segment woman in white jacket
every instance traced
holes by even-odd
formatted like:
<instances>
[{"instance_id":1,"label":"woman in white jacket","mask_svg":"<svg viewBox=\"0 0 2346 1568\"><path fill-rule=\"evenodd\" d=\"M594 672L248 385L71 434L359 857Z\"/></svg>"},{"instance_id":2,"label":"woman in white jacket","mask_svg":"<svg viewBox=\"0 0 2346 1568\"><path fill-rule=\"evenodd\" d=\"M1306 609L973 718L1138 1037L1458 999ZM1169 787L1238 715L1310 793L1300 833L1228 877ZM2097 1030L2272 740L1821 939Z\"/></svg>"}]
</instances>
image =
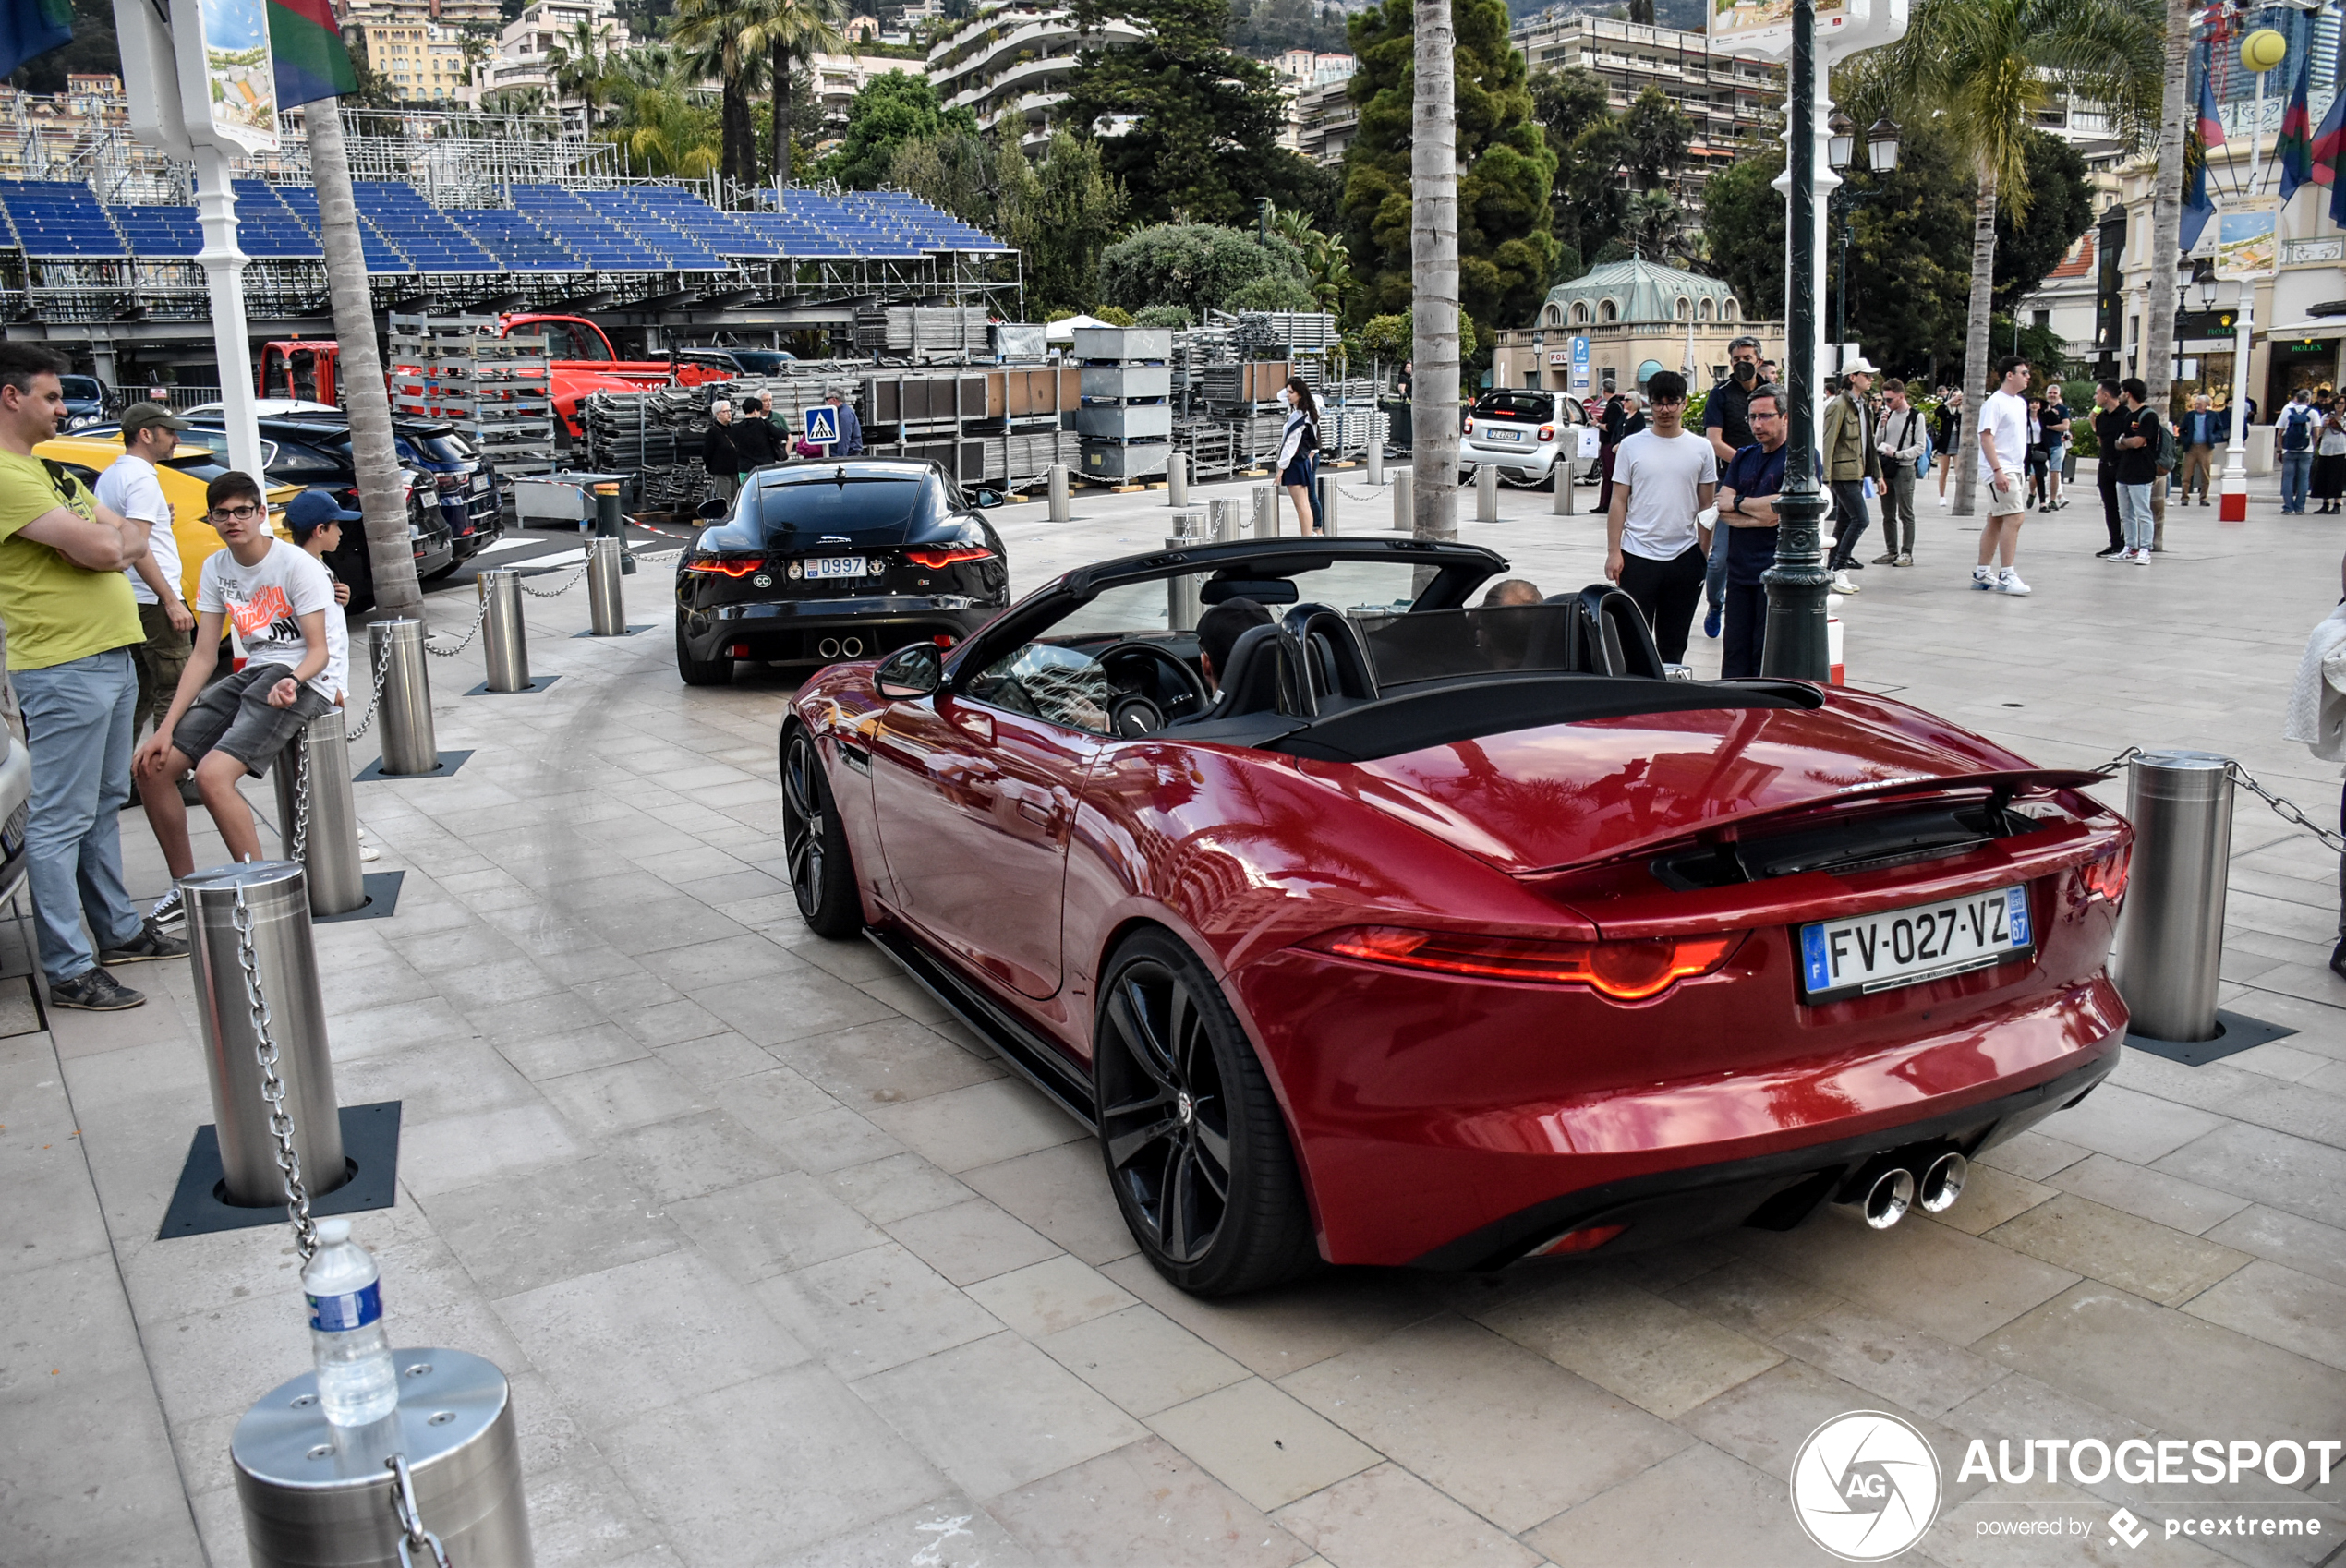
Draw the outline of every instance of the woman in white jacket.
<instances>
[{"instance_id":1,"label":"woman in white jacket","mask_svg":"<svg viewBox=\"0 0 2346 1568\"><path fill-rule=\"evenodd\" d=\"M1290 410L1283 431L1278 456L1279 484L1287 490L1297 513L1300 533L1306 537L1318 535L1317 510L1313 495L1317 451L1319 447L1315 404L1310 388L1299 378L1290 378L1282 392Z\"/></svg>"},{"instance_id":2,"label":"woman in white jacket","mask_svg":"<svg viewBox=\"0 0 2346 1568\"><path fill-rule=\"evenodd\" d=\"M2284 738L2307 744L2316 758L2334 762L2346 760L2346 597L2342 597L2339 606L2312 631L2292 688L2284 730ZM2346 980L2346 857L2340 857L2340 936L2328 963L2331 970ZM2346 832L2346 795L2341 795L2340 829ZM2341 564L2341 578L2346 580L2346 563Z\"/></svg>"}]
</instances>

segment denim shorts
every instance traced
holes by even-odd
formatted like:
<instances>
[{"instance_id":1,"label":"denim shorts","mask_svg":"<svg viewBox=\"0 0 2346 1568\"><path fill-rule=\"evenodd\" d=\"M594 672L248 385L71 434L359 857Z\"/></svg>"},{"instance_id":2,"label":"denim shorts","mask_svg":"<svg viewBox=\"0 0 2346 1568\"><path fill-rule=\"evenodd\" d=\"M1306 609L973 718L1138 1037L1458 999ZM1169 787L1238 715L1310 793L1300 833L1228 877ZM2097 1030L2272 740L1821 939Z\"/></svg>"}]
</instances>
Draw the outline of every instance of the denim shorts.
<instances>
[{"instance_id":1,"label":"denim shorts","mask_svg":"<svg viewBox=\"0 0 2346 1568\"><path fill-rule=\"evenodd\" d=\"M293 672L279 663L249 666L208 686L183 716L172 735L172 745L195 763L216 749L241 760L255 778L263 777L284 748L301 733L308 722L333 706L329 700L305 682L293 705L281 708L270 705L266 697L276 682Z\"/></svg>"}]
</instances>

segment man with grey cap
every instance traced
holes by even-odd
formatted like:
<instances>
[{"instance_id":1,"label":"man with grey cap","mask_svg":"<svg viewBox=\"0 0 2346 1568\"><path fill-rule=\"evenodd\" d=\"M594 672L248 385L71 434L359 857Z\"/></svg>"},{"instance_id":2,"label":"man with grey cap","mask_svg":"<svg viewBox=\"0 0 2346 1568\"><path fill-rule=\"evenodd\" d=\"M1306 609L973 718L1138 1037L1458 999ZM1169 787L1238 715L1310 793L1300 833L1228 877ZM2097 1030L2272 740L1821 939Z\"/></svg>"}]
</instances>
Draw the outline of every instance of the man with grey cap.
<instances>
[{"instance_id":1,"label":"man with grey cap","mask_svg":"<svg viewBox=\"0 0 2346 1568\"><path fill-rule=\"evenodd\" d=\"M119 423L125 452L103 472L94 488L98 501L123 516L149 524L149 553L127 570L145 640L130 649L138 680L131 736L134 744L152 716L168 704L189 656L195 617L182 597L181 562L173 532L173 512L160 483L156 465L175 453L182 432L192 427L158 402L139 402L125 409Z\"/></svg>"},{"instance_id":2,"label":"man with grey cap","mask_svg":"<svg viewBox=\"0 0 2346 1568\"><path fill-rule=\"evenodd\" d=\"M1836 535L1827 566L1833 574L1832 590L1845 595L1859 591L1850 576L1858 540L1870 523L1865 482L1880 483L1882 471L1867 398L1878 371L1860 355L1844 368L1841 392L1826 407L1819 443L1834 509Z\"/></svg>"}]
</instances>

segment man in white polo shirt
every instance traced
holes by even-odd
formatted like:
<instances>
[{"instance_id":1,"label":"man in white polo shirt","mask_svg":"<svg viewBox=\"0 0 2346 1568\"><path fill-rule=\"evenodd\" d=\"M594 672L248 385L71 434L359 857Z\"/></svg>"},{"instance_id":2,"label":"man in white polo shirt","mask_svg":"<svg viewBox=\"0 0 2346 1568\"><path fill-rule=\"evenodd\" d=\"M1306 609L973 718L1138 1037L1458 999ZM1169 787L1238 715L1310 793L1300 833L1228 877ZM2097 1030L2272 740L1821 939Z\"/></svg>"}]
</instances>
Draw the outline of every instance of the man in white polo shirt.
<instances>
[{"instance_id":1,"label":"man in white polo shirt","mask_svg":"<svg viewBox=\"0 0 2346 1568\"><path fill-rule=\"evenodd\" d=\"M121 515L149 524L149 554L127 571L145 640L130 649L138 682L132 733L134 745L151 718L169 703L189 655L195 617L181 597L181 562L173 534L173 513L157 476L157 464L175 453L179 433L191 426L157 403L141 402L126 408L119 424L126 452L104 470L93 487L99 502Z\"/></svg>"},{"instance_id":2,"label":"man in white polo shirt","mask_svg":"<svg viewBox=\"0 0 2346 1568\"><path fill-rule=\"evenodd\" d=\"M1718 459L1708 440L1682 428L1688 390L1683 375L1659 370L1648 382L1649 428L1625 438L1615 450L1605 573L1639 605L1664 662L1681 663L1702 595L1711 532L1698 515L1711 507L1718 476Z\"/></svg>"},{"instance_id":3,"label":"man in white polo shirt","mask_svg":"<svg viewBox=\"0 0 2346 1568\"><path fill-rule=\"evenodd\" d=\"M2026 359L2009 356L1998 365L1999 387L1982 404L1979 419L1979 480L1987 497L1987 517L1972 585L1977 589L2025 597L2032 591L2015 570L2017 538L2027 510L2024 465L2030 417L2026 399L2031 371Z\"/></svg>"}]
</instances>

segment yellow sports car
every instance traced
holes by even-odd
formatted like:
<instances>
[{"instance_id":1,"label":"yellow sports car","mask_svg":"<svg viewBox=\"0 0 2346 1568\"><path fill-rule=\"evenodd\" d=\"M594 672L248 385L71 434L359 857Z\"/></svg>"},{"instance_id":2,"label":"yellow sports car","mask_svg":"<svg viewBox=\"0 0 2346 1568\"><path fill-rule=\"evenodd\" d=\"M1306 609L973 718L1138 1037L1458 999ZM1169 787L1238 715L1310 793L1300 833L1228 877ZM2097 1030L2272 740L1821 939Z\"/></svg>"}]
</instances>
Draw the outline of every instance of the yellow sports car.
<instances>
[{"instance_id":1,"label":"yellow sports car","mask_svg":"<svg viewBox=\"0 0 2346 1568\"><path fill-rule=\"evenodd\" d=\"M174 513L174 534L182 567L182 597L192 606L202 561L223 547L219 536L206 519L206 492L210 480L225 471L219 455L205 447L183 442L170 458L158 464L158 476ZM96 438L65 434L35 446L34 456L55 460L93 489L100 474L126 453L118 436ZM271 486L268 497L272 529L279 537L293 542L284 521L284 503L300 490L298 486Z\"/></svg>"}]
</instances>

